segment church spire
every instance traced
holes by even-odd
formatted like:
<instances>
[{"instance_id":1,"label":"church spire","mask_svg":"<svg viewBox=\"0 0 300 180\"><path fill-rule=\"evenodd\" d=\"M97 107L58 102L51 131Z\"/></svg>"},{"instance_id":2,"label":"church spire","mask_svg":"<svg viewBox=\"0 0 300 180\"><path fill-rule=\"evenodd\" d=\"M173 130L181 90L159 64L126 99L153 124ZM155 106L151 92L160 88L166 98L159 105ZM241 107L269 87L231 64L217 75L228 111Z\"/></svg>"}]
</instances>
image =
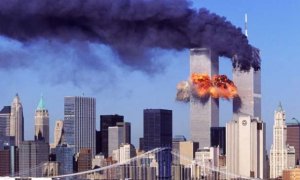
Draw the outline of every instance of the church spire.
<instances>
[{"instance_id":1,"label":"church spire","mask_svg":"<svg viewBox=\"0 0 300 180\"><path fill-rule=\"evenodd\" d=\"M277 112L283 112L283 108L281 102L279 102L279 104L277 108Z\"/></svg>"}]
</instances>

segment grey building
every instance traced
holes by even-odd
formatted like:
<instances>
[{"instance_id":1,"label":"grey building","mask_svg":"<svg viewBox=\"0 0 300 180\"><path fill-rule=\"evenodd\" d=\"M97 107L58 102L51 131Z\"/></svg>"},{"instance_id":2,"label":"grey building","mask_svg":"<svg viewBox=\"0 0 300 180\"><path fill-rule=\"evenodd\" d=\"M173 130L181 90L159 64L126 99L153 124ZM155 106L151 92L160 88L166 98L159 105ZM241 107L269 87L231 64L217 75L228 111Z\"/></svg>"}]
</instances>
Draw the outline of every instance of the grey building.
<instances>
[{"instance_id":1,"label":"grey building","mask_svg":"<svg viewBox=\"0 0 300 180\"><path fill-rule=\"evenodd\" d=\"M120 145L123 144L130 144L130 136L131 138L130 131L130 123L126 122L119 122L118 121L117 126L113 126L108 128L108 155L111 156L113 150L119 149Z\"/></svg>"},{"instance_id":2,"label":"grey building","mask_svg":"<svg viewBox=\"0 0 300 180\"><path fill-rule=\"evenodd\" d=\"M108 155L108 128L114 126L116 126L118 122L124 122L124 116L116 115L100 115L100 122L101 140L101 151L106 158Z\"/></svg>"},{"instance_id":3,"label":"grey building","mask_svg":"<svg viewBox=\"0 0 300 180\"><path fill-rule=\"evenodd\" d=\"M144 112L144 150L147 151L160 147L172 147L172 110L156 109L145 109Z\"/></svg>"},{"instance_id":4,"label":"grey building","mask_svg":"<svg viewBox=\"0 0 300 180\"><path fill-rule=\"evenodd\" d=\"M239 116L244 115L249 115L253 117L256 117L261 118L261 72L259 71L254 71L252 67L249 72L241 72L238 70L234 69L233 72L233 81L238 89L238 94L239 96L233 99L233 117L237 120Z\"/></svg>"},{"instance_id":5,"label":"grey building","mask_svg":"<svg viewBox=\"0 0 300 180\"><path fill-rule=\"evenodd\" d=\"M191 140L195 142L199 142L200 149L201 148L210 146L210 127L219 127L219 100L210 97L210 96L199 98L191 96L190 103L190 124ZM219 74L219 69L218 56L210 50L205 48L196 48L190 50L190 74L195 73L200 73L209 75L211 77L215 75Z\"/></svg>"},{"instance_id":6,"label":"grey building","mask_svg":"<svg viewBox=\"0 0 300 180\"><path fill-rule=\"evenodd\" d=\"M65 144L60 144L56 146L55 151L56 156L56 160L59 164L59 175L68 174L74 173L73 172L73 171L75 148L74 146L70 146Z\"/></svg>"},{"instance_id":7,"label":"grey building","mask_svg":"<svg viewBox=\"0 0 300 180\"><path fill-rule=\"evenodd\" d=\"M21 145L20 144L24 139L24 125L23 108L19 97L17 93L15 97L13 100L11 107L10 126L10 136L14 136L15 138L15 145L17 146Z\"/></svg>"},{"instance_id":8,"label":"grey building","mask_svg":"<svg viewBox=\"0 0 300 180\"><path fill-rule=\"evenodd\" d=\"M42 175L42 167L43 163L48 161L49 151L49 144L42 141L24 141L20 143L19 150L19 167L20 173L19 171L19 176L24 177L41 177Z\"/></svg>"},{"instance_id":9,"label":"grey building","mask_svg":"<svg viewBox=\"0 0 300 180\"><path fill-rule=\"evenodd\" d=\"M47 109L46 109L43 97L42 96L37 107L35 114L35 140L43 141L47 143L49 143L49 114Z\"/></svg>"},{"instance_id":10,"label":"grey building","mask_svg":"<svg viewBox=\"0 0 300 180\"><path fill-rule=\"evenodd\" d=\"M92 152L92 156L94 156L96 151L96 140L95 142L96 134L96 130L95 126L96 122L96 102L95 98L87 97L79 97L65 97L64 100L64 143L75 146L75 153L79 152L81 148L89 148Z\"/></svg>"},{"instance_id":11,"label":"grey building","mask_svg":"<svg viewBox=\"0 0 300 180\"><path fill-rule=\"evenodd\" d=\"M180 142L182 142L186 141L186 138L182 135L177 135L173 138L172 143L172 151L179 154L180 152ZM172 164L177 165L181 164L180 163L180 158L176 156L173 156L172 163Z\"/></svg>"},{"instance_id":12,"label":"grey building","mask_svg":"<svg viewBox=\"0 0 300 180\"><path fill-rule=\"evenodd\" d=\"M10 119L11 107L9 106L4 106L0 112L0 136L10 136Z\"/></svg>"}]
</instances>

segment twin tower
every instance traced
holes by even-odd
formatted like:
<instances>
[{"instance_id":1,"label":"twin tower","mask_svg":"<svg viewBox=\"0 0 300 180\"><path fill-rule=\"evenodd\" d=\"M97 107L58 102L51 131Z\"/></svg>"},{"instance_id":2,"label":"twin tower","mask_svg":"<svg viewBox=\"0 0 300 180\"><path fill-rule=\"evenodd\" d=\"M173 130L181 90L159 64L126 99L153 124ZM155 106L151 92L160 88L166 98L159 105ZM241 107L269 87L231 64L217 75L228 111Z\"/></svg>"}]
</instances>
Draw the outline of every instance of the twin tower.
<instances>
[{"instance_id":1,"label":"twin tower","mask_svg":"<svg viewBox=\"0 0 300 180\"><path fill-rule=\"evenodd\" d=\"M233 99L233 119L237 119L240 115L249 115L252 117L256 117L261 118L261 78L260 71L254 71L252 67L249 72L241 72L237 69L233 69L233 81L237 88L238 92L238 97ZM190 105L190 120L191 140L195 142L199 142L199 147L210 147L210 127L219 127L219 99L217 99L210 97L204 102L200 102L202 101L191 96ZM190 50L190 74L195 73L203 73L207 74L211 77L215 75L219 74L219 60L218 55L211 50L206 48L196 48Z\"/></svg>"}]
</instances>

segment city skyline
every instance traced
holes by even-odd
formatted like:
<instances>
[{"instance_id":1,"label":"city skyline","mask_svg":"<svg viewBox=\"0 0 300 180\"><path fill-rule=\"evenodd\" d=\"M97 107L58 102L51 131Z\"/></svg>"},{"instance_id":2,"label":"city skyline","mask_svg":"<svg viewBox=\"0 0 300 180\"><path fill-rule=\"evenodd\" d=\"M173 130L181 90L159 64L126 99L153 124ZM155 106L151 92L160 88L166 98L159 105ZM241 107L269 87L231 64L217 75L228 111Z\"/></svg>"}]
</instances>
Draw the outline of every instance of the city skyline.
<instances>
[{"instance_id":1,"label":"city skyline","mask_svg":"<svg viewBox=\"0 0 300 180\"><path fill-rule=\"evenodd\" d=\"M138 143L138 138L142 136L142 110L148 108L157 108L172 109L174 118L174 135L178 134L182 134L189 138L190 135L188 123L189 119L189 110L188 105L175 102L176 84L180 79L186 79L189 73L188 62L189 56L187 51L178 52L170 51L159 51L156 55L158 62L168 64L167 68L164 72L149 76L137 71L132 72L128 74L127 70L121 69L116 64L110 67L115 70L121 70L111 78L115 78L117 83L112 83L104 77L110 76L111 71L103 77L104 81L109 87L103 87L102 91L91 90L88 84L56 83L50 78L53 74L45 74L45 79L39 79L40 73L34 73L31 68L11 70L9 71L1 70L0 75L9 77L0 82L1 87L8 87L0 90L1 98L0 106L10 105L14 94L18 92L24 107L25 133L25 139L33 139L34 125L34 111L39 99L39 94L43 92L48 110L50 115L50 142L53 142L53 132L55 120L63 118L63 100L64 96L85 94L96 98L98 102L96 118L98 124L98 116L102 114L117 114L124 115L128 122L132 122L133 136L133 142L137 147ZM289 4L281 3L271 6L267 15L263 13L265 8L269 7L269 4L265 2L242 2L232 1L238 4L234 7L239 7L236 11L232 11L232 7L221 2L219 6L213 2L208 2L198 3L195 1L194 7L206 7L211 11L224 16L236 26L243 27L243 23L244 13L248 12L248 31L250 42L260 48L262 59L262 120L267 123L267 148L269 151L272 137L273 110L281 99L287 112L287 122L293 117L300 118L298 111L299 107L297 103L300 99L296 96L299 89L299 81L295 75L298 71L295 65L297 62L296 49L290 48L296 45L299 39L294 36L299 29L297 25L293 26L297 20L296 8L297 4ZM231 111L231 104L226 101L220 100L220 104L226 104L221 107L220 121L220 125L224 126L226 122L230 121L231 114L226 111ZM91 44L93 51L98 48L103 52L108 52L104 55L111 58L112 53L108 48L101 45ZM1 36L1 46L11 45L17 50L19 44ZM222 61L221 72L226 74L231 65L229 60ZM284 82L285 86L278 90L276 81L280 82ZM281 6L284 10L290 9L287 13L278 13ZM276 46L270 43L271 39L277 41ZM56 56L45 57L48 60ZM42 67L38 71L47 69L48 68ZM254 8L260 4L261 8ZM125 77L119 77L125 74L128 75ZM158 88L164 89L161 91L157 91ZM266 36L266 32L272 32ZM96 50L95 55L100 54ZM167 59L174 59L166 62ZM25 85L30 82L30 86ZM287 61L292 63L283 63ZM115 103L118 100L119 104Z\"/></svg>"}]
</instances>

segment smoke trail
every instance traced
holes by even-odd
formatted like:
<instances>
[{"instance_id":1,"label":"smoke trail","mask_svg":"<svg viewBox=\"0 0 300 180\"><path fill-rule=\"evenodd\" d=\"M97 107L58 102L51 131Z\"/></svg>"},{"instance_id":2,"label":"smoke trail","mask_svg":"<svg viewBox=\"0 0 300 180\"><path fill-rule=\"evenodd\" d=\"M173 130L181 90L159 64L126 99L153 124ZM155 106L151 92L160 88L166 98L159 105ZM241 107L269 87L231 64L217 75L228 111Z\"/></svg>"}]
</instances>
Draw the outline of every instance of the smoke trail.
<instances>
[{"instance_id":1,"label":"smoke trail","mask_svg":"<svg viewBox=\"0 0 300 180\"><path fill-rule=\"evenodd\" d=\"M107 45L113 49L121 59L123 63L131 67L141 69L147 71L152 71L146 68L151 66L149 51L154 48L182 50L183 49L197 47L207 47L211 48L218 54L232 59L233 66L245 71L249 70L252 66L257 71L260 67L260 60L259 56L255 56L257 51L249 44L247 39L241 31L241 29L234 26L224 18L212 13L205 9L196 10L191 8L189 3L185 0L115 0L111 1L101 0L97 1L93 0L58 0L54 2L51 0L28 0L25 2L21 0L0 0L0 34L23 42L30 43L36 39L55 39L64 42L68 42L73 40L94 42ZM5 63L0 53L0 66Z\"/></svg>"}]
</instances>

